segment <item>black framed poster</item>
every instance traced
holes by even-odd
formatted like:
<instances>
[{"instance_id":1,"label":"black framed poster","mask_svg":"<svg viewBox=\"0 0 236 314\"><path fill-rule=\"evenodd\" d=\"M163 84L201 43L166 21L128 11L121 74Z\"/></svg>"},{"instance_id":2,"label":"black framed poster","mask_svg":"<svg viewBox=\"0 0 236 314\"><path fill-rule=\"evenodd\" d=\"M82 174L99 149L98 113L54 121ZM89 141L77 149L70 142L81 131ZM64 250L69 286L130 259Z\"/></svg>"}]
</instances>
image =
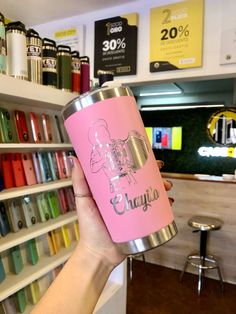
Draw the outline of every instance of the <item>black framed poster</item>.
<instances>
[{"instance_id":1,"label":"black framed poster","mask_svg":"<svg viewBox=\"0 0 236 314\"><path fill-rule=\"evenodd\" d=\"M94 77L97 77L97 71L100 70L113 72L115 76L130 75L136 74L137 60L137 35L138 31L137 27L138 21L138 13L132 13L126 15L114 17L97 21L95 23L95 34L94 57Z\"/></svg>"}]
</instances>

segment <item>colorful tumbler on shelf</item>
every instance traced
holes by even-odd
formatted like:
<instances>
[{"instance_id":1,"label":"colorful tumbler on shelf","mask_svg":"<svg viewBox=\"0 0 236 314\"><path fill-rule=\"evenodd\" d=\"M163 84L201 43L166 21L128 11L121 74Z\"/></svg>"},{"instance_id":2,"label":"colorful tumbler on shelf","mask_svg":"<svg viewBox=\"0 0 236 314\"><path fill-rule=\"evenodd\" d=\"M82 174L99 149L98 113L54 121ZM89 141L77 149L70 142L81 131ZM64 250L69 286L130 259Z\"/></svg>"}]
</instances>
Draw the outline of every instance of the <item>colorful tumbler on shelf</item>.
<instances>
[{"instance_id":1,"label":"colorful tumbler on shelf","mask_svg":"<svg viewBox=\"0 0 236 314\"><path fill-rule=\"evenodd\" d=\"M7 73L8 75L19 79L28 80L27 60L26 45L26 31L25 26L22 22L18 21L16 22L12 22L7 24L6 29L7 54Z\"/></svg>"},{"instance_id":2,"label":"colorful tumbler on shelf","mask_svg":"<svg viewBox=\"0 0 236 314\"><path fill-rule=\"evenodd\" d=\"M3 14L1 12L0 15L0 73L5 74L6 74L6 42L5 25L5 19Z\"/></svg>"},{"instance_id":3,"label":"colorful tumbler on shelf","mask_svg":"<svg viewBox=\"0 0 236 314\"><path fill-rule=\"evenodd\" d=\"M70 92L71 90L71 49L69 46L63 45L58 45L57 48L57 64L58 84L58 89L62 89L61 90Z\"/></svg>"},{"instance_id":4,"label":"colorful tumbler on shelf","mask_svg":"<svg viewBox=\"0 0 236 314\"><path fill-rule=\"evenodd\" d=\"M71 60L72 78L72 92L75 93L80 94L81 75L80 68L80 62L79 53L78 51L75 51L71 52Z\"/></svg>"},{"instance_id":5,"label":"colorful tumbler on shelf","mask_svg":"<svg viewBox=\"0 0 236 314\"><path fill-rule=\"evenodd\" d=\"M81 94L82 94L89 91L90 89L90 70L89 57L85 56L81 57L80 56L81 68Z\"/></svg>"},{"instance_id":6,"label":"colorful tumbler on shelf","mask_svg":"<svg viewBox=\"0 0 236 314\"><path fill-rule=\"evenodd\" d=\"M42 56L43 67L42 65L43 85L45 85L50 86L56 88L57 88L57 50L55 41L52 40L44 37L43 41Z\"/></svg>"},{"instance_id":7,"label":"colorful tumbler on shelf","mask_svg":"<svg viewBox=\"0 0 236 314\"><path fill-rule=\"evenodd\" d=\"M26 34L27 44L27 55L28 71L28 75L29 81L40 84L42 84L42 40L39 35L35 30L31 29L29 29Z\"/></svg>"},{"instance_id":8,"label":"colorful tumbler on shelf","mask_svg":"<svg viewBox=\"0 0 236 314\"><path fill-rule=\"evenodd\" d=\"M134 96L129 88L119 86L98 89L76 98L65 107L62 112L66 129L78 158L81 164L91 191L112 239L121 249L126 254L136 254L161 245L174 237L177 231L173 215L165 188L136 103Z\"/></svg>"}]
</instances>

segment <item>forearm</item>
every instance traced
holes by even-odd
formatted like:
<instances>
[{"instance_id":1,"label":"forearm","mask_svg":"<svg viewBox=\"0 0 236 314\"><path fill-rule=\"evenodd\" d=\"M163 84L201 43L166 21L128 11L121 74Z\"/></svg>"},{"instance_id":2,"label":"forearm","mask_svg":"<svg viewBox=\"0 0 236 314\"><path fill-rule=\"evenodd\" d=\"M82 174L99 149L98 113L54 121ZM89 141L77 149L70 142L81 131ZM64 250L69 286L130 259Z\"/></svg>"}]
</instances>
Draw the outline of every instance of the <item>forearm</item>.
<instances>
[{"instance_id":1,"label":"forearm","mask_svg":"<svg viewBox=\"0 0 236 314\"><path fill-rule=\"evenodd\" d=\"M112 269L112 268L105 263L103 258L86 249L82 246L78 245L75 251L62 270L33 311L32 314L56 314L54 313L61 314L68 313L72 314L76 313L90 314L92 313Z\"/></svg>"}]
</instances>

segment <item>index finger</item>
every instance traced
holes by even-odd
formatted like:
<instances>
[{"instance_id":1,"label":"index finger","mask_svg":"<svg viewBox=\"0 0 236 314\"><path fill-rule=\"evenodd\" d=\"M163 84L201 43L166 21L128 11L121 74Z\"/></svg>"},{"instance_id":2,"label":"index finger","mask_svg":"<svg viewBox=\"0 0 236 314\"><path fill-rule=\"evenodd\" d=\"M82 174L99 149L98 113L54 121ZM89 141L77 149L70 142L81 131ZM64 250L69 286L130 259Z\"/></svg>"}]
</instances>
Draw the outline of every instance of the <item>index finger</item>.
<instances>
[{"instance_id":1,"label":"index finger","mask_svg":"<svg viewBox=\"0 0 236 314\"><path fill-rule=\"evenodd\" d=\"M74 194L78 194L85 195L91 194L91 192L88 185L84 175L84 173L80 164L77 158L73 156L70 156L69 158L73 164L72 177L71 175L74 192Z\"/></svg>"}]
</instances>

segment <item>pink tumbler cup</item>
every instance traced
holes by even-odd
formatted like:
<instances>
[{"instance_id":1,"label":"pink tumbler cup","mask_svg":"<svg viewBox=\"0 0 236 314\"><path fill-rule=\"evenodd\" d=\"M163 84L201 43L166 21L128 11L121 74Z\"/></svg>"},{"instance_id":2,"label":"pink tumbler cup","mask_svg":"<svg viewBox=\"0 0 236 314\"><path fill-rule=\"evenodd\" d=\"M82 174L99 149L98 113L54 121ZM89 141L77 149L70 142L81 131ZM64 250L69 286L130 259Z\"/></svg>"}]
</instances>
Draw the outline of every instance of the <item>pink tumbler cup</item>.
<instances>
[{"instance_id":1,"label":"pink tumbler cup","mask_svg":"<svg viewBox=\"0 0 236 314\"><path fill-rule=\"evenodd\" d=\"M177 230L172 212L159 170L134 98L129 88L120 86L102 88L85 94L76 98L65 106L62 113L66 129L78 158L79 159L97 206L113 241L119 245L124 254L136 254L158 246L170 240L177 234Z\"/></svg>"}]
</instances>

